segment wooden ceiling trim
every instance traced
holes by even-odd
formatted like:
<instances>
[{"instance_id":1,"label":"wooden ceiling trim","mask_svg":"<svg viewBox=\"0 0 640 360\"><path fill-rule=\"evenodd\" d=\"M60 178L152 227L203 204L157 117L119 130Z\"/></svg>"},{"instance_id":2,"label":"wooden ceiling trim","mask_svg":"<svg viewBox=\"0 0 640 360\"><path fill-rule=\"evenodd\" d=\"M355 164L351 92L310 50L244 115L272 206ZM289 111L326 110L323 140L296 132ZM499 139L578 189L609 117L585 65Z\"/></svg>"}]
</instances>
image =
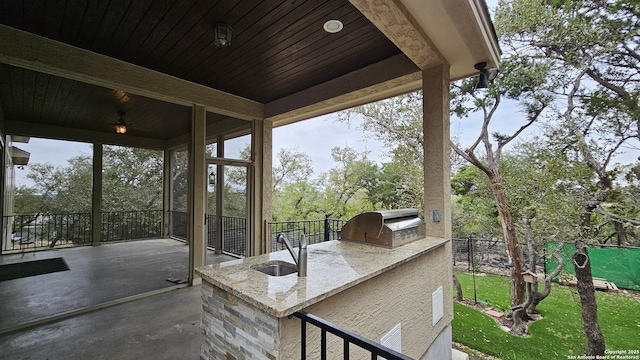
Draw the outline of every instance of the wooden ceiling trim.
<instances>
[{"instance_id":1,"label":"wooden ceiling trim","mask_svg":"<svg viewBox=\"0 0 640 360\"><path fill-rule=\"evenodd\" d=\"M75 43L79 32L82 21L85 15L85 11L88 4L86 1L73 1L67 1L64 7L58 5L57 7L64 8L63 14L60 18L62 19L58 33L56 38L63 42L71 43ZM32 10L25 10L25 15L30 12ZM50 1L49 3L55 3ZM46 6L40 8L46 8ZM37 6L33 6L32 8Z\"/></svg>"},{"instance_id":2,"label":"wooden ceiling trim","mask_svg":"<svg viewBox=\"0 0 640 360\"><path fill-rule=\"evenodd\" d=\"M154 17L150 16L143 20L145 24L143 28L150 28L147 35L135 34L122 46L121 50L118 54L119 57L128 54L130 63L141 64L146 54L152 52L158 44L162 42L194 7L197 2L179 0L173 2L172 7L164 14L158 15L159 21L153 22ZM162 12L154 6L153 13L158 12Z\"/></svg>"},{"instance_id":3,"label":"wooden ceiling trim","mask_svg":"<svg viewBox=\"0 0 640 360\"><path fill-rule=\"evenodd\" d=\"M147 4L145 1L133 1L130 8L107 45L107 48L111 49L115 48L117 50L113 53L113 57L122 58L129 62L131 58L130 51L136 49L127 46L132 38L146 38L150 32L154 29L157 24L159 19L170 10L174 2L165 0Z\"/></svg>"},{"instance_id":4,"label":"wooden ceiling trim","mask_svg":"<svg viewBox=\"0 0 640 360\"><path fill-rule=\"evenodd\" d=\"M55 102L54 100L53 104L52 109L50 117L53 118L61 118L61 113L64 106L68 98L70 92L73 85L73 80L62 78L57 90Z\"/></svg>"},{"instance_id":5,"label":"wooden ceiling trim","mask_svg":"<svg viewBox=\"0 0 640 360\"><path fill-rule=\"evenodd\" d=\"M316 22L306 30L291 38L291 43L285 41L282 48L278 47L264 56L270 56L258 63L251 64L243 74L232 79L228 78L238 84L247 83L248 87L230 87L239 93L256 84L265 84L282 77L287 73L297 74L300 66L306 67L309 72L313 71L313 65L318 63L319 59L325 60L332 57L326 55L344 44L360 36L366 36L366 19L351 13L352 17L347 15L342 17L350 29L349 33L340 37L334 37L322 30L323 21ZM291 46L300 42L303 45Z\"/></svg>"},{"instance_id":6,"label":"wooden ceiling trim","mask_svg":"<svg viewBox=\"0 0 640 360\"><path fill-rule=\"evenodd\" d=\"M53 34L58 37L62 28L63 21L63 17L65 10L66 6L61 6L54 1L47 1L44 7L45 9L44 17L43 28L42 27L43 34ZM29 11L26 9L25 13Z\"/></svg>"},{"instance_id":7,"label":"wooden ceiling trim","mask_svg":"<svg viewBox=\"0 0 640 360\"><path fill-rule=\"evenodd\" d=\"M322 115L354 106L419 89L421 85L421 74L416 65L403 54L399 54L389 59L385 60L311 88L267 104L265 108L266 119L271 120L279 126L283 124L305 119L310 117Z\"/></svg>"},{"instance_id":8,"label":"wooden ceiling trim","mask_svg":"<svg viewBox=\"0 0 640 360\"><path fill-rule=\"evenodd\" d=\"M421 69L426 69L437 65L446 63L445 58L440 53L409 12L398 0L384 0L373 2L366 0L348 0L379 29Z\"/></svg>"},{"instance_id":9,"label":"wooden ceiling trim","mask_svg":"<svg viewBox=\"0 0 640 360\"><path fill-rule=\"evenodd\" d=\"M0 49L0 62L15 66L38 71L114 89L119 89L156 99L183 105L201 104L212 111L244 119L262 119L264 108L262 104L171 76L95 53L51 40L0 24L0 41L3 45Z\"/></svg>"},{"instance_id":10,"label":"wooden ceiling trim","mask_svg":"<svg viewBox=\"0 0 640 360\"><path fill-rule=\"evenodd\" d=\"M300 5L291 1L285 1L282 6L277 3L269 1L270 2L260 2L254 7L248 11L236 21L233 21L235 17L242 14L236 14L232 17L226 18L222 18L218 21L226 23L233 27L234 31L232 41L232 45L235 51L230 54L235 54L241 52L236 49L243 49L256 41L255 37L249 37L250 34L260 36L263 32L261 31L256 33L250 29L261 29L263 24L272 21L273 15L289 11L294 6ZM230 61L226 58L232 58L226 48L219 48L213 44L214 40L212 36L207 42L200 42L200 47L199 52L183 63L180 67L176 69L176 73L187 78L192 78L195 76L203 76L202 69L224 69L224 63ZM239 10L234 7L233 12L237 13ZM213 35L213 29L209 32ZM211 24L211 29L215 24ZM220 72L227 73L227 71L221 71Z\"/></svg>"},{"instance_id":11,"label":"wooden ceiling trim","mask_svg":"<svg viewBox=\"0 0 640 360\"><path fill-rule=\"evenodd\" d=\"M418 72L408 75L350 93L346 94L319 102L271 117L264 120L268 120L273 121L274 127L281 126L289 124L319 116L325 115L350 108L378 101L410 92L415 91L421 88L422 80L421 73Z\"/></svg>"},{"instance_id":12,"label":"wooden ceiling trim","mask_svg":"<svg viewBox=\"0 0 640 360\"><path fill-rule=\"evenodd\" d=\"M89 1L82 17L82 21L79 22L77 32L73 42L69 43L82 48L90 48L94 42L96 33L98 30L107 10L109 3L108 1ZM70 24L77 23L69 21Z\"/></svg>"},{"instance_id":13,"label":"wooden ceiling trim","mask_svg":"<svg viewBox=\"0 0 640 360\"><path fill-rule=\"evenodd\" d=\"M129 12L132 3L136 1L131 2L126 6L122 6L122 4L116 1L110 2L96 34L97 34L91 47L91 50L102 54L108 53L108 45L120 26L124 18Z\"/></svg>"},{"instance_id":14,"label":"wooden ceiling trim","mask_svg":"<svg viewBox=\"0 0 640 360\"><path fill-rule=\"evenodd\" d=\"M256 7L256 2L251 2L243 1L223 12L216 12L209 17L204 19L198 24L197 28L201 31L201 35L174 59L167 71L179 77L184 78L186 73L190 71L192 62L200 63L202 59L212 52L217 55L226 51L228 49L218 47L214 45L215 37L213 28L215 23L221 22L233 25L242 19L243 14L250 12ZM258 2L258 6L264 3Z\"/></svg>"},{"instance_id":15,"label":"wooden ceiling trim","mask_svg":"<svg viewBox=\"0 0 640 360\"><path fill-rule=\"evenodd\" d=\"M367 43L377 43L375 36L366 36L362 35L359 40L359 44L365 44L366 51L359 51L357 47L352 47L347 51L340 51L340 49L335 49L324 54L309 62L308 66L301 64L295 68L296 72L291 71L291 74L286 76L282 75L275 80L262 82L266 84L258 90L271 95L272 99L276 99L285 96L287 96L307 88L307 84L314 84L323 83L332 79L345 75L337 70L346 68L350 65L355 69L359 69L366 66L372 62L376 62L384 60L390 52L399 52L393 45L387 49L382 46L375 48L366 46ZM324 61L333 56L338 59L332 62Z\"/></svg>"},{"instance_id":16,"label":"wooden ceiling trim","mask_svg":"<svg viewBox=\"0 0 640 360\"><path fill-rule=\"evenodd\" d=\"M208 120L206 127L206 142L210 143L215 141L218 135L229 136L229 135L238 136L246 135L251 133L251 123L247 122L244 124L239 123L239 119L227 118L212 124ZM188 145L191 140L190 134L184 134L167 140L166 145L166 149L173 150L184 148Z\"/></svg>"},{"instance_id":17,"label":"wooden ceiling trim","mask_svg":"<svg viewBox=\"0 0 640 360\"><path fill-rule=\"evenodd\" d=\"M32 108L33 117L39 119L43 117L43 113L48 87L49 79L48 75L36 72L36 86L34 99L33 110Z\"/></svg>"},{"instance_id":18,"label":"wooden ceiling trim","mask_svg":"<svg viewBox=\"0 0 640 360\"><path fill-rule=\"evenodd\" d=\"M24 122L5 120L4 128L6 133L10 135L37 137L47 139L74 141L89 143L98 143L148 149L161 150L165 150L167 141L141 137L125 136L115 133L106 133L80 129L68 129L70 128Z\"/></svg>"},{"instance_id":19,"label":"wooden ceiling trim","mask_svg":"<svg viewBox=\"0 0 640 360\"><path fill-rule=\"evenodd\" d=\"M144 63L150 68L159 68L169 62L166 58L168 53L174 50L174 47L179 46L183 40L196 24L209 14L210 3L206 1L197 1L194 6L190 8L161 40L155 44L153 44L153 48L143 57L137 59L137 57L131 60L135 63L140 64ZM139 51L140 56L145 54ZM190 40L185 38L185 41Z\"/></svg>"},{"instance_id":20,"label":"wooden ceiling trim","mask_svg":"<svg viewBox=\"0 0 640 360\"><path fill-rule=\"evenodd\" d=\"M182 35L165 54L162 55L159 62L151 67L159 71L169 73L173 73L173 69L179 67L185 56L191 52L200 50L200 39L209 36L210 40L209 44L213 44L213 31L212 26L218 20L213 20L224 15L218 14L228 14L233 8L235 3L226 1L220 1L203 14L193 14L198 19L192 23L191 27L185 31ZM188 18L184 21L190 21Z\"/></svg>"},{"instance_id":21,"label":"wooden ceiling trim","mask_svg":"<svg viewBox=\"0 0 640 360\"><path fill-rule=\"evenodd\" d=\"M19 90L21 85L21 81L22 73L10 72L8 75L9 85L11 89L10 95L11 93L10 101L11 107L9 107L9 111L22 111L22 100L21 93Z\"/></svg>"},{"instance_id":22,"label":"wooden ceiling trim","mask_svg":"<svg viewBox=\"0 0 640 360\"><path fill-rule=\"evenodd\" d=\"M69 118L73 120L73 127L83 127L83 120L89 120L95 127L97 131L99 121L95 118L99 115L92 103L91 105L89 100L100 98L100 94L97 94L99 88L95 86L89 86L83 83L84 87L83 92L86 96L76 96L76 99L74 103L74 112ZM113 114L114 118L114 122L115 124L116 114Z\"/></svg>"},{"instance_id":23,"label":"wooden ceiling trim","mask_svg":"<svg viewBox=\"0 0 640 360\"><path fill-rule=\"evenodd\" d=\"M70 81L69 90L66 94L65 98L60 109L58 119L64 120L69 119L70 123L75 123L74 119L70 115L70 114L75 103L77 98L78 98L77 94L83 92L79 89L81 88L81 83L74 81Z\"/></svg>"},{"instance_id":24,"label":"wooden ceiling trim","mask_svg":"<svg viewBox=\"0 0 640 360\"><path fill-rule=\"evenodd\" d=\"M304 40L313 41L313 35L318 36L318 31L323 28L315 26L327 17L322 14L318 14L303 22L298 19L289 19L281 21L274 18L273 23L264 28L256 38L256 46L235 56L224 57L216 66L224 67L232 65L241 69L244 77L253 77L261 68L271 64L283 66L287 62L294 51L299 50L300 45L296 45ZM203 74L215 81L225 85L230 81L237 81L233 75L227 72L214 72L213 69ZM344 17L354 8L341 4L336 8L330 7L334 2L329 4L327 10L337 17ZM296 10L314 13L318 3L308 1Z\"/></svg>"},{"instance_id":25,"label":"wooden ceiling trim","mask_svg":"<svg viewBox=\"0 0 640 360\"><path fill-rule=\"evenodd\" d=\"M0 94L2 103L16 105L9 109L8 118L13 121L21 121L40 124L112 133L118 118L117 111L124 109L127 113L125 118L130 126L127 136L167 139L182 133L188 133L191 116L189 107L169 103L106 88L8 65L0 64L0 78L22 83L20 90L12 92L6 83L0 83L3 90ZM51 106L44 111L44 105L48 100ZM56 86L49 86L50 80Z\"/></svg>"},{"instance_id":26,"label":"wooden ceiling trim","mask_svg":"<svg viewBox=\"0 0 640 360\"><path fill-rule=\"evenodd\" d=\"M87 113L89 108L94 108L87 101L94 96L95 86L91 86L81 82L73 81L72 91L68 94L68 101L66 101L64 110L61 114L60 120L69 121L72 127L76 127L80 128L87 127L97 130L102 128L102 124L95 120L97 113ZM116 115L114 112L113 116L115 123ZM88 122L91 126L84 125ZM88 119L90 121L83 121Z\"/></svg>"}]
</instances>

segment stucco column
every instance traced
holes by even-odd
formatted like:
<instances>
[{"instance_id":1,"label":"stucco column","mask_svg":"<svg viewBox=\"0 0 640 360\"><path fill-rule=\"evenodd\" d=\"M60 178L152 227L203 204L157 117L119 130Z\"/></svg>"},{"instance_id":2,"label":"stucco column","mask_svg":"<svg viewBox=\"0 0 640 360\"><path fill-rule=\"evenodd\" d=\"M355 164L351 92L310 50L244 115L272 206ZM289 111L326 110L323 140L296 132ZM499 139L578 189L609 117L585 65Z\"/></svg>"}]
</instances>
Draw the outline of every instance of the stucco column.
<instances>
[{"instance_id":1,"label":"stucco column","mask_svg":"<svg viewBox=\"0 0 640 360\"><path fill-rule=\"evenodd\" d=\"M100 143L93 143L93 157L92 180L92 218L91 245L100 245L102 237L102 219L101 214L103 178L102 179L103 157L103 145Z\"/></svg>"},{"instance_id":2,"label":"stucco column","mask_svg":"<svg viewBox=\"0 0 640 360\"><path fill-rule=\"evenodd\" d=\"M255 120L254 123L252 147L252 158L254 165L251 170L252 189L251 190L251 227L249 243L249 256L258 255L269 252L271 240L265 230L266 222L271 221L272 213L272 122L267 120Z\"/></svg>"},{"instance_id":3,"label":"stucco column","mask_svg":"<svg viewBox=\"0 0 640 360\"><path fill-rule=\"evenodd\" d=\"M203 106L195 105L192 109L191 141L189 148L189 163L188 182L189 186L188 207L188 218L187 239L189 246L189 285L196 285L201 283L201 278L196 275L194 269L205 265L206 247L206 230L205 222L207 190L206 186L207 172L207 168L205 152L206 142L206 112Z\"/></svg>"},{"instance_id":4,"label":"stucco column","mask_svg":"<svg viewBox=\"0 0 640 360\"><path fill-rule=\"evenodd\" d=\"M440 237L448 240L439 252L441 259L437 261L444 275L442 289L444 327L429 350L421 359L440 358L451 358L451 336L450 323L453 318L452 269L451 225L450 148L449 65L441 65L423 70L423 96L424 165L425 219L427 236Z\"/></svg>"},{"instance_id":5,"label":"stucco column","mask_svg":"<svg viewBox=\"0 0 640 360\"><path fill-rule=\"evenodd\" d=\"M169 238L170 234L170 224L171 216L170 212L172 208L173 183L172 178L172 156L173 154L171 150L165 150L163 156L163 186L162 219L162 231L161 236L164 238Z\"/></svg>"},{"instance_id":6,"label":"stucco column","mask_svg":"<svg viewBox=\"0 0 640 360\"><path fill-rule=\"evenodd\" d=\"M451 201L450 178L451 167L450 162L450 125L449 102L449 67L442 65L423 71L423 92L424 96L423 105L424 157L424 171L425 213L426 231L428 236L451 238Z\"/></svg>"}]
</instances>

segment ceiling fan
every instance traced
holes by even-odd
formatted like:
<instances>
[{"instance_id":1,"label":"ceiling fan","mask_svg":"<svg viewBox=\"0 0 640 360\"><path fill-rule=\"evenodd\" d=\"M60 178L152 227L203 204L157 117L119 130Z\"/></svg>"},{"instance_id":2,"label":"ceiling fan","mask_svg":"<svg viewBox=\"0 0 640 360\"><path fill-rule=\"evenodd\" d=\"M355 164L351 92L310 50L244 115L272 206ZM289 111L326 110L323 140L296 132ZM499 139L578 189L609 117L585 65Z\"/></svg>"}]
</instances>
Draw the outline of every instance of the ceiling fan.
<instances>
[{"instance_id":1,"label":"ceiling fan","mask_svg":"<svg viewBox=\"0 0 640 360\"><path fill-rule=\"evenodd\" d=\"M117 122L115 124L115 129L116 133L120 134L124 134L127 132L127 128L128 124L126 122L124 118L124 115L126 115L126 111L120 110L118 112L119 118Z\"/></svg>"}]
</instances>

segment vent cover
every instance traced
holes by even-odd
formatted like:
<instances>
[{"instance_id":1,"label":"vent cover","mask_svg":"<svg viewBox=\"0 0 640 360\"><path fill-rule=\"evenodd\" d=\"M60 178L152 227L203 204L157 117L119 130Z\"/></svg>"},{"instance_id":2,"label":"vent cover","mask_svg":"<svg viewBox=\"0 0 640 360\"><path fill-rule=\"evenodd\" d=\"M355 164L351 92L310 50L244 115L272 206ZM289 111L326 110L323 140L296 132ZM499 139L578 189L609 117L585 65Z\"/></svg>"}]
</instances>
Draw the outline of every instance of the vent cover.
<instances>
[{"instance_id":1,"label":"vent cover","mask_svg":"<svg viewBox=\"0 0 640 360\"><path fill-rule=\"evenodd\" d=\"M380 344L400 353L402 353L402 348L401 327L400 323L394 327L390 332L383 336L380 342Z\"/></svg>"},{"instance_id":2,"label":"vent cover","mask_svg":"<svg viewBox=\"0 0 640 360\"><path fill-rule=\"evenodd\" d=\"M443 316L443 288L441 285L436 291L432 293L432 307L433 325L434 327Z\"/></svg>"}]
</instances>

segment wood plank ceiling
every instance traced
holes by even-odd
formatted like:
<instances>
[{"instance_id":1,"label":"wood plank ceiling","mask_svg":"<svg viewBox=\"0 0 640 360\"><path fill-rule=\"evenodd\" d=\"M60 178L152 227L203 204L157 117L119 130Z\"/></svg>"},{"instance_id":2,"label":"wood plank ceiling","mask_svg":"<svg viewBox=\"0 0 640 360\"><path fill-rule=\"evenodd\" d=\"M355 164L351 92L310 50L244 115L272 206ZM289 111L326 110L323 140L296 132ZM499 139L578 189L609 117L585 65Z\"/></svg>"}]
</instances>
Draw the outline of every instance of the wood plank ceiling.
<instances>
[{"instance_id":1,"label":"wood plank ceiling","mask_svg":"<svg viewBox=\"0 0 640 360\"><path fill-rule=\"evenodd\" d=\"M75 0L0 0L0 23L12 27L151 69L262 103L268 103L401 53L386 37L346 0L305 1L295 0ZM6 118L65 126L75 126L94 131L112 131L117 110L124 107L131 119L138 116L135 135L160 139L188 131L189 109L125 93L128 103L124 105L117 89L106 89L0 64L0 99ZM234 28L231 48L219 48L214 45L213 23L225 22ZM328 19L341 19L345 29L335 35L322 31L322 26ZM166 127L151 126L153 121L161 121Z\"/></svg>"}]
</instances>

